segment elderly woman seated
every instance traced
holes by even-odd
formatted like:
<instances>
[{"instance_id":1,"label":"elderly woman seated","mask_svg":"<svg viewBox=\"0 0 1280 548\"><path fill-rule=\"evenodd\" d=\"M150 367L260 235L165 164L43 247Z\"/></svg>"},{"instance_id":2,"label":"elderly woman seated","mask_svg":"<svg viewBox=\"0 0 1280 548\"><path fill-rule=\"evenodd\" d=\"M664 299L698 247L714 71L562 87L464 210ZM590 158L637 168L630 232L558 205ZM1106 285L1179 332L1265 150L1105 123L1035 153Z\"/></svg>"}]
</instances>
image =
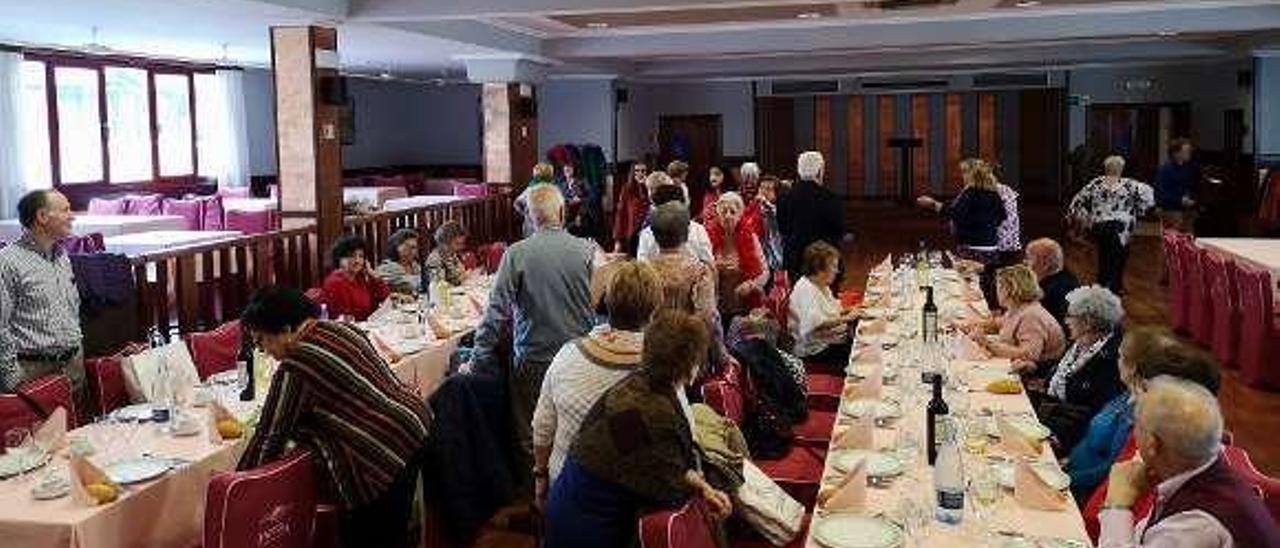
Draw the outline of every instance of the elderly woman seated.
<instances>
[{"instance_id":1,"label":"elderly woman seated","mask_svg":"<svg viewBox=\"0 0 1280 548\"><path fill-rule=\"evenodd\" d=\"M849 326L858 316L859 308L844 308L839 300L834 297L830 288L838 273L840 254L835 248L824 242L815 242L806 248L803 255L802 278L796 282L789 299L789 312L788 325L795 341L794 353L807 361L823 364L835 370L843 370L851 352L851 342Z\"/></svg>"},{"instance_id":2,"label":"elderly woman seated","mask_svg":"<svg viewBox=\"0 0 1280 548\"><path fill-rule=\"evenodd\" d=\"M661 282L654 267L645 263L629 261L618 264L603 296L609 321L592 329L588 335L566 343L555 356L545 374L533 419L533 437L536 477L536 494L540 502L545 499L547 486L555 483L571 445L588 411L609 388L639 368L643 341L643 331L662 301Z\"/></svg>"},{"instance_id":3,"label":"elderly woman seated","mask_svg":"<svg viewBox=\"0 0 1280 548\"><path fill-rule=\"evenodd\" d=\"M560 548L635 546L637 539L637 516L657 509L678 507L693 496L706 500L716 520L726 518L732 508L728 495L710 486L700 473L691 428L692 420L684 392L695 376L710 341L705 324L698 318L679 311L661 311L644 331L641 369L618 382L600 397L586 415L549 495L545 512L544 546Z\"/></svg>"},{"instance_id":4,"label":"elderly woman seated","mask_svg":"<svg viewBox=\"0 0 1280 548\"><path fill-rule=\"evenodd\" d=\"M1118 369L1119 349L1123 337L1122 322L1124 312L1120 298L1102 286L1091 285L1076 289L1067 295L1068 307L1066 320L1071 344L1053 371L1046 386L1042 387L1043 392L1035 391L1031 394L1041 421L1053 432L1058 449L1072 448L1079 441L1090 420L1123 389Z\"/></svg>"},{"instance_id":5,"label":"elderly woman seated","mask_svg":"<svg viewBox=\"0 0 1280 548\"><path fill-rule=\"evenodd\" d=\"M466 280L467 274L461 255L466 246L467 234L460 222L451 219L438 227L434 234L435 247L427 257L425 265L428 282L444 281L455 286L463 284Z\"/></svg>"},{"instance_id":6,"label":"elderly woman seated","mask_svg":"<svg viewBox=\"0 0 1280 548\"><path fill-rule=\"evenodd\" d=\"M996 293L999 304L1006 311L993 325L998 328L998 336L988 337L980 330L973 330L972 335L975 342L993 356L1013 360L1016 371L1036 369L1036 364L1060 358L1065 350L1065 336L1060 325L1041 304L1042 291L1033 272L1026 265L1017 265L999 269L996 279Z\"/></svg>"},{"instance_id":7,"label":"elderly woman seated","mask_svg":"<svg viewBox=\"0 0 1280 548\"><path fill-rule=\"evenodd\" d=\"M708 231L716 261L716 270L718 274L719 308L721 315L727 318L747 311L763 304L764 289L769 277L769 272L760 242L748 224L742 221L745 205L737 192L728 192L720 196L714 207L716 214L709 219Z\"/></svg>"},{"instance_id":8,"label":"elderly woman seated","mask_svg":"<svg viewBox=\"0 0 1280 548\"><path fill-rule=\"evenodd\" d=\"M414 229L405 228L396 231L389 237L385 256L382 264L375 271L376 275L387 284L390 290L398 294L411 295L417 295L423 291L422 282L422 266L420 260L418 234Z\"/></svg>"},{"instance_id":9,"label":"elderly woman seated","mask_svg":"<svg viewBox=\"0 0 1280 548\"><path fill-rule=\"evenodd\" d=\"M390 296L390 290L385 282L372 274L368 266L365 241L360 237L348 235L340 238L333 244L330 254L335 268L325 279L322 286L324 304L328 305L328 312L335 317L351 317L361 322L366 319Z\"/></svg>"}]
</instances>

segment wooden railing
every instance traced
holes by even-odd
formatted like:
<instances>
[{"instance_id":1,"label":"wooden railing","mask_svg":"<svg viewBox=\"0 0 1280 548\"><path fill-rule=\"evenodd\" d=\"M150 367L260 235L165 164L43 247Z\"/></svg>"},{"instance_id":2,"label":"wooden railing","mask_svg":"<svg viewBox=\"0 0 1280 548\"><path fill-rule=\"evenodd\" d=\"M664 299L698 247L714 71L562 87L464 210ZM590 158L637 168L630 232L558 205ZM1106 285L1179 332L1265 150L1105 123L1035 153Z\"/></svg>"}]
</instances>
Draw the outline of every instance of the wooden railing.
<instances>
[{"instance_id":1,"label":"wooden railing","mask_svg":"<svg viewBox=\"0 0 1280 548\"><path fill-rule=\"evenodd\" d=\"M315 226L306 226L143 254L131 259L138 296L138 340L143 340L148 329L155 327L165 334L201 331L238 317L254 289L275 284L292 286L304 289L317 286L328 270L325 250L319 249ZM388 236L400 227L418 229L424 255L432 246L431 232L446 220L457 219L468 229L470 243L479 244L509 240L514 234L513 212L510 195L504 193L417 208L349 217L344 220L345 233L361 236L367 241L372 262L380 261Z\"/></svg>"}]
</instances>

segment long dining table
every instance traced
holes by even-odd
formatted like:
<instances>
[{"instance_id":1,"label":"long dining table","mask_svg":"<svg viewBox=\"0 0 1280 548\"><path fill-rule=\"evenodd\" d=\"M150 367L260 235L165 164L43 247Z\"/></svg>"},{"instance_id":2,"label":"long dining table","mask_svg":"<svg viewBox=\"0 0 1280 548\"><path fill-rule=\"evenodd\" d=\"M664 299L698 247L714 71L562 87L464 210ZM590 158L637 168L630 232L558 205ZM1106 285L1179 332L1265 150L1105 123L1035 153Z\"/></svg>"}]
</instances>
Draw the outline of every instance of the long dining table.
<instances>
[{"instance_id":1,"label":"long dining table","mask_svg":"<svg viewBox=\"0 0 1280 548\"><path fill-rule=\"evenodd\" d=\"M66 449L56 453L48 464L23 476L0 480L0 547L11 548L184 548L201 545L205 506L205 491L213 474L233 470L252 432L237 440L212 442L203 423L200 434L177 438L154 424L140 424L107 418L69 431L69 440L84 439L96 449L89 459L100 466L144 455L172 462L173 468L155 479L125 486L120 499L100 506L83 506L67 496L47 501L35 500L31 490L48 474L68 474ZM490 277L476 276L454 292L458 296L446 307L436 307L432 312L442 333L435 333L426 323L400 323L395 319L363 324L395 375L423 399L424 404L446 376L451 352L478 324L488 296ZM211 386L207 388L240 420L253 425L266 390L262 389L256 401L239 402L235 386ZM206 417L207 409L195 408L187 411L200 418Z\"/></svg>"},{"instance_id":2,"label":"long dining table","mask_svg":"<svg viewBox=\"0 0 1280 548\"><path fill-rule=\"evenodd\" d=\"M865 291L867 301L846 372L839 413L825 460L821 493L827 493L841 483L850 460L839 440L854 419L848 413L860 407L852 402L869 394L859 387L870 378L884 378L880 401L901 410L898 417L876 422L871 449L901 462L901 474L879 481L869 481L863 506L850 508L817 503L807 535L806 546L817 548L844 548L830 539L852 531L842 531L840 516L849 514L883 521L900 539L884 546L922 547L995 546L1090 546L1082 517L1067 490L1059 493L1067 502L1055 511L1028 509L1014 495L1001 471L1011 471L1016 458L1003 453L994 422L998 416L1033 420L1034 412L1025 390L1017 394L998 395L985 391L988 381L997 378L1015 379L1008 360L990 358L960 332L949 327L940 342L928 347L918 341L924 297L919 289L922 280L932 279L942 326L951 326L990 316L974 279L938 268L925 278L913 269L892 269L887 261L871 271ZM944 393L957 434L967 489L963 519L959 525L944 524L936 519L933 471L925 456L926 406L931 396L930 385L921 381L925 372L941 373L947 378ZM973 487L976 480L996 484L996 500L976 504ZM1036 465L1062 470L1045 442Z\"/></svg>"}]
</instances>

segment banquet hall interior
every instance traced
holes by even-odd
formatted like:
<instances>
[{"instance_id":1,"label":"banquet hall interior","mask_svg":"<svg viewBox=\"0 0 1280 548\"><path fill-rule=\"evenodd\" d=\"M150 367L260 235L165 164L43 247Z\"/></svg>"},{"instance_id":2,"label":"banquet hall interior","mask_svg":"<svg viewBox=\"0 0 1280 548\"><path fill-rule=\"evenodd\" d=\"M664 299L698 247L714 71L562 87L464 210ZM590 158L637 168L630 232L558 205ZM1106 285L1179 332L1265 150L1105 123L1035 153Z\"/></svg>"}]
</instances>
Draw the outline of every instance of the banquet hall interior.
<instances>
[{"instance_id":1,"label":"banquet hall interior","mask_svg":"<svg viewBox=\"0 0 1280 548\"><path fill-rule=\"evenodd\" d=\"M1177 527L1194 529L1179 546L1280 546L1280 190L1280 1L1257 0L0 0L0 435L0 546L18 548L249 546L630 547L1167 546Z\"/></svg>"}]
</instances>

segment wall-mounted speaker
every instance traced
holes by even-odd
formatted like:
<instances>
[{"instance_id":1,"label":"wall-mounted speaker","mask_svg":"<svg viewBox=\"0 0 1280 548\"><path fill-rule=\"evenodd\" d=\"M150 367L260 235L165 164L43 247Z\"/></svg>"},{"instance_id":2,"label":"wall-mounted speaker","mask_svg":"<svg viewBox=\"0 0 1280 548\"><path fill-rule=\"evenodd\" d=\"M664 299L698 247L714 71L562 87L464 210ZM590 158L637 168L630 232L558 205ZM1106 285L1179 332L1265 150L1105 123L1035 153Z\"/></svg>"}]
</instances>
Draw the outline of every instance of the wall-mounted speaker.
<instances>
[{"instance_id":1,"label":"wall-mounted speaker","mask_svg":"<svg viewBox=\"0 0 1280 548\"><path fill-rule=\"evenodd\" d=\"M625 88L619 88L615 90L615 102L618 104L626 104L629 100L629 90Z\"/></svg>"},{"instance_id":2,"label":"wall-mounted speaker","mask_svg":"<svg viewBox=\"0 0 1280 548\"><path fill-rule=\"evenodd\" d=\"M321 102L326 105L331 106L343 106L348 104L348 95L347 78L339 76L325 76L320 78L319 85L319 93Z\"/></svg>"}]
</instances>

